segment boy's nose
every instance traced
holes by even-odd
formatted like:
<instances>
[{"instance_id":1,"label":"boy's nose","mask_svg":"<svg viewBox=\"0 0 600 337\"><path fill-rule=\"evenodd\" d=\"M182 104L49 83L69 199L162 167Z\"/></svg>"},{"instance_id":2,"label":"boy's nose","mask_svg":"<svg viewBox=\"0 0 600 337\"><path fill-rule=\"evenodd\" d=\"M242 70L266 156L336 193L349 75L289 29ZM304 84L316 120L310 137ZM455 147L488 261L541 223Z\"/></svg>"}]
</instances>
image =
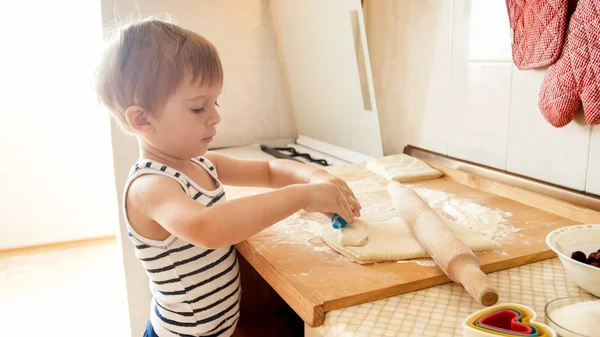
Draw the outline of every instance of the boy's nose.
<instances>
[{"instance_id":1,"label":"boy's nose","mask_svg":"<svg viewBox=\"0 0 600 337\"><path fill-rule=\"evenodd\" d=\"M209 125L215 125L221 122L221 117L218 111L215 109L213 114L209 120Z\"/></svg>"}]
</instances>

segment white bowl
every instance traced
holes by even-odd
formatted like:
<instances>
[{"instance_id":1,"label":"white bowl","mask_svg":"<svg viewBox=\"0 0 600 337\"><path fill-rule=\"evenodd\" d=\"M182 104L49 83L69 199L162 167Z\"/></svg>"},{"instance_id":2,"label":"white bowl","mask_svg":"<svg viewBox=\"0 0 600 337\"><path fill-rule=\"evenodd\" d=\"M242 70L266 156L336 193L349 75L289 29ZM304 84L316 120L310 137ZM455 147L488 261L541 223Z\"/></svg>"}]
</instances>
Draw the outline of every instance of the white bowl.
<instances>
[{"instance_id":1,"label":"white bowl","mask_svg":"<svg viewBox=\"0 0 600 337\"><path fill-rule=\"evenodd\" d=\"M567 321L568 318L557 317L555 310L559 309L563 307L572 305L583 302L596 301L596 300L592 298L570 297L564 297L555 299L547 303L544 310L547 324L556 331L557 335L563 337L592 337L592 335L584 335L582 330L587 329L584 327L579 327L581 322ZM580 315L582 312L572 312L572 315ZM563 326L561 324L569 325L569 327Z\"/></svg>"},{"instance_id":2,"label":"white bowl","mask_svg":"<svg viewBox=\"0 0 600 337\"><path fill-rule=\"evenodd\" d=\"M559 228L549 233L546 238L546 243L558 256L569 277L579 286L595 296L600 297L600 268L595 267L575 260L571 258L571 254L575 251L583 251L588 257L590 252L594 252L600 249L600 224L577 225Z\"/></svg>"}]
</instances>

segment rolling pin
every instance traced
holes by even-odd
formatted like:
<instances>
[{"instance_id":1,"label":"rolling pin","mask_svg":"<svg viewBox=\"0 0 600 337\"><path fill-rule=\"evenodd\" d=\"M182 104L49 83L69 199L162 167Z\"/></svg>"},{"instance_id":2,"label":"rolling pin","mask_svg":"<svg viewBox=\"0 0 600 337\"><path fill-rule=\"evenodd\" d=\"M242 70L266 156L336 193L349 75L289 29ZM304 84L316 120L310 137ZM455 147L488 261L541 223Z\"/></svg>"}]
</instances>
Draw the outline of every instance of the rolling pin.
<instances>
[{"instance_id":1,"label":"rolling pin","mask_svg":"<svg viewBox=\"0 0 600 337\"><path fill-rule=\"evenodd\" d=\"M479 260L468 246L456 236L454 232L436 212L432 210L426 202L415 192L392 180L387 187L392 200L393 207L398 211L417 239L443 272L454 282L461 283L468 293L477 301L486 306L494 305L498 299L497 291L488 278L481 270Z\"/></svg>"}]
</instances>

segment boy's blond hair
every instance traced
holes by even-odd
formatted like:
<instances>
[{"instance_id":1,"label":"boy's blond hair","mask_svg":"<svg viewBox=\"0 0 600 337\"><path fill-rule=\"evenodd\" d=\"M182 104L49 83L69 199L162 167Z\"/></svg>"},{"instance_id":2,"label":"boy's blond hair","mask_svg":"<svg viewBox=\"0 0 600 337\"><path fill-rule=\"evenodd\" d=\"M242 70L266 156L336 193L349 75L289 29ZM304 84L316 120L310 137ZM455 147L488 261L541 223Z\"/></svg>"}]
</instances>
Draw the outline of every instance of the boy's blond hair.
<instances>
[{"instance_id":1,"label":"boy's blond hair","mask_svg":"<svg viewBox=\"0 0 600 337\"><path fill-rule=\"evenodd\" d=\"M193 82L199 81L200 85L222 85L223 77L222 65L217 51L213 44L198 34L171 23L153 18L149 18L117 28L112 35L101 59L96 79L96 89L100 102L110 110L113 116L126 131L131 131L125 118L125 110L131 106L139 106L151 112L155 112L163 108L169 96L174 92L185 76L191 76Z\"/></svg>"}]
</instances>

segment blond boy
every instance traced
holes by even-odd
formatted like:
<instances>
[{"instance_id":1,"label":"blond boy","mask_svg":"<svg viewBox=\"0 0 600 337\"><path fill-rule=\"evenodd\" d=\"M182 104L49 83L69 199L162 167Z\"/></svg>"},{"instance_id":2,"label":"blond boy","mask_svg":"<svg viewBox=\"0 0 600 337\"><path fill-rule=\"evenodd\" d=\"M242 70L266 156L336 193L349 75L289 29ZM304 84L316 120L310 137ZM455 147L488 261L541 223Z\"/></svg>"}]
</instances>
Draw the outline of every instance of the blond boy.
<instances>
[{"instance_id":1,"label":"blond boy","mask_svg":"<svg viewBox=\"0 0 600 337\"><path fill-rule=\"evenodd\" d=\"M123 205L126 225L137 256L150 279L150 288L153 298L145 336L231 336L239 319L240 277L234 245L302 209L329 215L337 213L350 223L360 213L360 205L346 183L322 170L288 160L256 161L239 160L208 151L209 144L216 135L220 117L216 107L223 83L223 72L218 53L214 46L202 36L173 24L153 19L147 19L125 26L114 34L105 51L98 71L97 90L99 98L119 124L138 139L140 156L131 171L125 189ZM274 189L267 193L226 201L223 185L270 187Z\"/></svg>"}]
</instances>

